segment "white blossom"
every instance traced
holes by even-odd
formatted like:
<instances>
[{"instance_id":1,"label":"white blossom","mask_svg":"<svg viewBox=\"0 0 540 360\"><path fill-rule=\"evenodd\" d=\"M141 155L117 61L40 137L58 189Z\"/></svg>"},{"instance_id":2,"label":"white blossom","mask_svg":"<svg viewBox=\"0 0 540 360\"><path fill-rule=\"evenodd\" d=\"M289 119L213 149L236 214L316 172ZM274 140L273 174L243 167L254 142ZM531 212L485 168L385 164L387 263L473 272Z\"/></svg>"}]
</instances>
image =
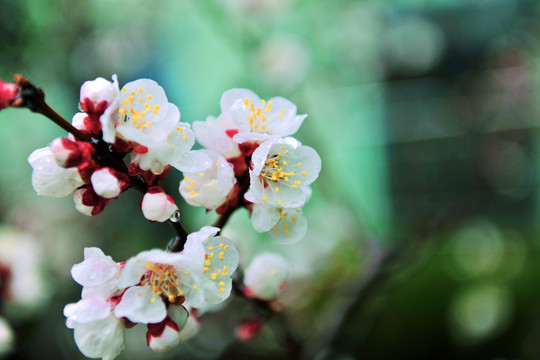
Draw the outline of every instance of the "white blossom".
<instances>
[{"instance_id":1,"label":"white blossom","mask_svg":"<svg viewBox=\"0 0 540 360\"><path fill-rule=\"evenodd\" d=\"M174 104L168 102L165 92L155 81L148 79L139 79L132 82L128 83L121 89L119 99L120 104L119 113L120 117L117 123L116 131L126 139L140 144L144 146L158 146L167 142L167 137L171 132L180 119L180 112Z\"/></svg>"},{"instance_id":2,"label":"white blossom","mask_svg":"<svg viewBox=\"0 0 540 360\"><path fill-rule=\"evenodd\" d=\"M131 162L137 164L141 170L148 170L157 175L161 174L167 165L171 165L181 171L198 171L210 166L211 160L199 152L190 151L195 141L195 136L188 123L178 122L167 135L166 141L147 146L147 152L140 152L132 151L131 156Z\"/></svg>"},{"instance_id":3,"label":"white blossom","mask_svg":"<svg viewBox=\"0 0 540 360\"><path fill-rule=\"evenodd\" d=\"M224 159L226 158L211 150L198 150L203 154L207 156L210 160L210 166L201 171L195 172L184 172L184 179L180 182L179 191L188 204L195 206L203 206L208 209L215 209L225 203L228 194L232 191L236 181L233 166Z\"/></svg>"},{"instance_id":4,"label":"white blossom","mask_svg":"<svg viewBox=\"0 0 540 360\"><path fill-rule=\"evenodd\" d=\"M287 261L281 256L277 254L269 252L265 252L256 256L245 270L244 283L246 287L245 291L247 295L264 300L274 300L278 295L284 285L288 275L288 270L289 266Z\"/></svg>"},{"instance_id":5,"label":"white blossom","mask_svg":"<svg viewBox=\"0 0 540 360\"><path fill-rule=\"evenodd\" d=\"M250 188L245 195L246 200L256 203L274 207L291 208L298 208L304 205L311 193L309 186L318 177L321 167L321 159L315 150L308 146L304 146L293 138L289 137L284 139L276 138L267 141L260 145L253 153L251 162L253 166L250 170Z\"/></svg>"}]
</instances>

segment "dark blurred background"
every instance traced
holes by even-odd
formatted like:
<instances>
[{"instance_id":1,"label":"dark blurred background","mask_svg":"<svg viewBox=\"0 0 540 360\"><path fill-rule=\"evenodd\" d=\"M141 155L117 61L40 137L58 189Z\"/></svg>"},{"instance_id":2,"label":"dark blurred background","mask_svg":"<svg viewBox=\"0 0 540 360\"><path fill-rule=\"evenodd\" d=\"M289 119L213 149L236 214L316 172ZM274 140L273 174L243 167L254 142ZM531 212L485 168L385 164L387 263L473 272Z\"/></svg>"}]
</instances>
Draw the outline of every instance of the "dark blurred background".
<instances>
[{"instance_id":1,"label":"dark blurred background","mask_svg":"<svg viewBox=\"0 0 540 360\"><path fill-rule=\"evenodd\" d=\"M128 330L127 348L119 358L208 359L390 359L503 359L540 358L540 266L538 169L540 148L538 93L540 82L539 2L532 0L220 0L178 1L36 0L14 1L0 0L0 79L9 80L13 73L21 73L46 91L48 103L68 119L77 111L79 88L84 81L118 74L120 85L144 76L158 81L182 113L182 121L191 122L219 113L219 96L230 87L248 87L264 98L280 95L289 98L308 116L296 138L320 152L324 167L305 212L311 229L305 239L293 246L279 245L251 230L246 212L238 212L224 231L238 244L244 267L255 254L266 249L282 253L291 261L291 279L278 305L282 310L253 344L236 343L231 330L248 306L235 298L224 310L206 317L200 335L163 356L150 353L144 342L144 329ZM69 276L70 266L82 260L83 246L99 246L119 262L146 248L166 246L171 229L146 222L138 210L139 194L130 194L111 204L100 216L90 219L76 212L69 197L61 200L37 197L30 184L31 170L25 159L32 151L64 133L42 117L12 108L0 113L0 222L0 269L26 265L19 298L5 299L3 320L8 321L4 357L23 359L82 359L61 316L64 304L78 301L80 288ZM183 205L184 224L191 231L211 222L214 215ZM177 200L180 174L170 175L166 185Z\"/></svg>"}]
</instances>

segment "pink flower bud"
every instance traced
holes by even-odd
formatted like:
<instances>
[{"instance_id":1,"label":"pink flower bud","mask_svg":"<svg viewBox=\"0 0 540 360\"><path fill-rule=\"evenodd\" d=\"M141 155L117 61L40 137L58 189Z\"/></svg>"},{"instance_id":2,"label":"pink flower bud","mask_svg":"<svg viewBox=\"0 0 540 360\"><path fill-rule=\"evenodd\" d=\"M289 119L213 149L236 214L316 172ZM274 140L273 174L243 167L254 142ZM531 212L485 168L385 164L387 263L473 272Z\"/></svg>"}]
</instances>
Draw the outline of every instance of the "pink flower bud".
<instances>
[{"instance_id":1,"label":"pink flower bud","mask_svg":"<svg viewBox=\"0 0 540 360\"><path fill-rule=\"evenodd\" d=\"M58 165L65 168L75 167L80 165L91 160L94 150L93 146L90 143L78 141L73 141L67 138L56 138L50 145L53 158Z\"/></svg>"},{"instance_id":2,"label":"pink flower bud","mask_svg":"<svg viewBox=\"0 0 540 360\"><path fill-rule=\"evenodd\" d=\"M164 352L169 350L179 344L180 340L180 330L177 324L173 321L167 316L162 322L154 324L148 324L148 330L146 335L147 339L147 344L153 351L158 352Z\"/></svg>"},{"instance_id":3,"label":"pink flower bud","mask_svg":"<svg viewBox=\"0 0 540 360\"><path fill-rule=\"evenodd\" d=\"M236 327L235 332L236 337L239 341L244 342L249 342L259 335L262 330L264 323L261 319L249 319L244 321Z\"/></svg>"},{"instance_id":4,"label":"pink flower bud","mask_svg":"<svg viewBox=\"0 0 540 360\"><path fill-rule=\"evenodd\" d=\"M85 120L88 116L86 113L80 112L74 115L72 119L72 124L77 130L88 132L88 130L85 124Z\"/></svg>"},{"instance_id":5,"label":"pink flower bud","mask_svg":"<svg viewBox=\"0 0 540 360\"><path fill-rule=\"evenodd\" d=\"M18 94L19 90L19 89L16 85L12 83L8 83L1 80L0 81L0 110L1 110L8 107L15 99Z\"/></svg>"},{"instance_id":6,"label":"pink flower bud","mask_svg":"<svg viewBox=\"0 0 540 360\"><path fill-rule=\"evenodd\" d=\"M101 115L112 101L118 96L118 89L115 84L103 78L99 77L92 81L86 81L82 86L80 90L80 102L81 106L86 113L96 115Z\"/></svg>"},{"instance_id":7,"label":"pink flower bud","mask_svg":"<svg viewBox=\"0 0 540 360\"><path fill-rule=\"evenodd\" d=\"M88 216L93 216L99 214L110 201L111 200L103 198L96 194L91 186L88 186L77 189L73 194L73 198L75 205L76 209L80 212Z\"/></svg>"},{"instance_id":8,"label":"pink flower bud","mask_svg":"<svg viewBox=\"0 0 540 360\"><path fill-rule=\"evenodd\" d=\"M141 203L141 207L143 214L148 220L153 221L163 222L168 220L174 212L178 210L178 209L173 199L169 195L165 193L163 189L158 186L152 186L144 196Z\"/></svg>"},{"instance_id":9,"label":"pink flower bud","mask_svg":"<svg viewBox=\"0 0 540 360\"><path fill-rule=\"evenodd\" d=\"M100 196L104 198L109 199L115 198L119 196L121 192L125 190L129 186L130 181L128 176L111 168L105 167L96 171L92 174L91 179L92 186L95 192Z\"/></svg>"}]
</instances>

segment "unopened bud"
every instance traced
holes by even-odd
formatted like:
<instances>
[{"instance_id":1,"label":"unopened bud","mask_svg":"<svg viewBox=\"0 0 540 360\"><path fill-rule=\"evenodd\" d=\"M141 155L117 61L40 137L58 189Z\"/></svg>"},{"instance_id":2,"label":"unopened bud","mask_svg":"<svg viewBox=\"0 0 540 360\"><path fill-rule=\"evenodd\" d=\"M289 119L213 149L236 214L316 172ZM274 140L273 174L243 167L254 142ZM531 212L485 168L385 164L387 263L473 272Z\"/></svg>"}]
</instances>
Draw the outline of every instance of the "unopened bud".
<instances>
[{"instance_id":1,"label":"unopened bud","mask_svg":"<svg viewBox=\"0 0 540 360\"><path fill-rule=\"evenodd\" d=\"M5 81L0 80L0 110L1 110L10 106L17 96L19 92L19 89L16 84L4 82Z\"/></svg>"},{"instance_id":2,"label":"unopened bud","mask_svg":"<svg viewBox=\"0 0 540 360\"><path fill-rule=\"evenodd\" d=\"M152 186L144 196L141 203L141 209L145 218L151 221L163 222L168 220L178 209L174 201L163 189L158 186Z\"/></svg>"},{"instance_id":3,"label":"unopened bud","mask_svg":"<svg viewBox=\"0 0 540 360\"><path fill-rule=\"evenodd\" d=\"M98 215L111 200L103 198L96 194L91 186L81 188L77 189L73 194L73 198L75 205L76 209L83 214L90 216Z\"/></svg>"},{"instance_id":4,"label":"unopened bud","mask_svg":"<svg viewBox=\"0 0 540 360\"><path fill-rule=\"evenodd\" d=\"M118 89L117 85L103 78L99 77L94 80L84 82L80 90L80 102L81 106L86 113L100 115L104 112L107 107L118 95Z\"/></svg>"},{"instance_id":5,"label":"unopened bud","mask_svg":"<svg viewBox=\"0 0 540 360\"><path fill-rule=\"evenodd\" d=\"M151 324L147 324L148 330L146 336L148 345L154 352L163 352L171 349L180 343L181 339L180 333L188 319L188 312L183 306L171 306L168 310L168 315L164 320L159 323Z\"/></svg>"},{"instance_id":6,"label":"unopened bud","mask_svg":"<svg viewBox=\"0 0 540 360\"><path fill-rule=\"evenodd\" d=\"M57 164L58 165L65 168L75 167L91 160L94 149L90 143L78 141L73 141L67 138L56 138L50 145L51 151L54 159Z\"/></svg>"},{"instance_id":7,"label":"unopened bud","mask_svg":"<svg viewBox=\"0 0 540 360\"><path fill-rule=\"evenodd\" d=\"M275 253L265 252L255 257L245 271L244 281L245 287L245 292L247 296L265 300L274 300L283 288L288 275L288 262L281 256Z\"/></svg>"},{"instance_id":8,"label":"unopened bud","mask_svg":"<svg viewBox=\"0 0 540 360\"><path fill-rule=\"evenodd\" d=\"M262 330L264 323L261 319L249 319L244 321L236 327L235 332L236 337L239 341L244 342L249 342L259 335Z\"/></svg>"},{"instance_id":9,"label":"unopened bud","mask_svg":"<svg viewBox=\"0 0 540 360\"><path fill-rule=\"evenodd\" d=\"M92 174L91 179L92 186L95 192L100 196L107 199L117 198L123 190L124 191L129 185L129 180L128 176L115 170L111 168L106 167L96 171Z\"/></svg>"}]
</instances>

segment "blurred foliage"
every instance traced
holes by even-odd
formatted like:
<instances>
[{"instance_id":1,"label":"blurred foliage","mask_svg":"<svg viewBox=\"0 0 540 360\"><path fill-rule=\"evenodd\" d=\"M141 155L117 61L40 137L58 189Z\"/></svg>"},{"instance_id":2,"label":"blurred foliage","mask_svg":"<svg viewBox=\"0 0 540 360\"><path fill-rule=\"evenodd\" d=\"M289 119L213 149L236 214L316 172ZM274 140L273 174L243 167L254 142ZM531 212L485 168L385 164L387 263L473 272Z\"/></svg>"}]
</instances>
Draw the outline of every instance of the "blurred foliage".
<instances>
[{"instance_id":1,"label":"blurred foliage","mask_svg":"<svg viewBox=\"0 0 540 360\"><path fill-rule=\"evenodd\" d=\"M232 87L249 87L264 98L280 95L291 99L308 118L296 137L319 152L324 166L305 212L311 228L303 242L285 248L252 231L245 212L236 213L225 232L238 243L245 265L256 252L266 249L282 252L291 260L294 275L281 303L285 319L273 321L253 345L234 344L231 333L243 304L209 316L200 335L171 354L157 355L128 337L128 346L121 358L295 358L290 340L283 337L287 327L308 358L449 358L540 358L539 229L538 165L540 158L538 123L539 56L538 5L535 0L391 0L206 0L200 1L0 0L0 78L7 80L14 73L21 73L46 91L48 102L68 119L76 112L79 87L86 80L118 74L121 84L143 76L157 80L182 112L182 121L204 120L207 115L218 115L220 94ZM118 262L150 247L164 247L172 233L165 225L147 223L138 209L140 195L133 193L111 203L102 215L89 219L72 209L71 199L37 198L32 190L27 155L63 133L42 117L12 109L0 113L0 220L34 236L42 247L52 292L40 315L29 319L12 318L18 343L13 358L81 359L61 314L64 304L75 301L81 288L68 277L71 265L81 261L83 246L100 246ZM210 223L215 216L183 205L183 222L190 231ZM170 176L164 187L177 198L178 174Z\"/></svg>"}]
</instances>

